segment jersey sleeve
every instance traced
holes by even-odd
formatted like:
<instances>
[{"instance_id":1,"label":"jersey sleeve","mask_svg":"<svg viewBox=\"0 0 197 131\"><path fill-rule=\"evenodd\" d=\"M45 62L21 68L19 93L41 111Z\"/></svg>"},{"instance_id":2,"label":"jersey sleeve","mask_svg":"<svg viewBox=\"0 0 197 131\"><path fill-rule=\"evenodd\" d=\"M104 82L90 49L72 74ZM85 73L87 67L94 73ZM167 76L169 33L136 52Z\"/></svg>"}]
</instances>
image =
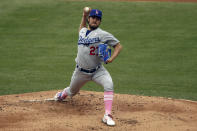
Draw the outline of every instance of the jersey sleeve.
<instances>
[{"instance_id":1,"label":"jersey sleeve","mask_svg":"<svg viewBox=\"0 0 197 131\"><path fill-rule=\"evenodd\" d=\"M110 46L114 46L120 42L120 41L111 34L107 32L104 31L102 36L101 39L102 42L109 45Z\"/></svg>"},{"instance_id":2,"label":"jersey sleeve","mask_svg":"<svg viewBox=\"0 0 197 131\"><path fill-rule=\"evenodd\" d=\"M82 30L79 31L79 36L82 32L86 32L88 30L86 29L88 28L84 27L80 29Z\"/></svg>"}]
</instances>

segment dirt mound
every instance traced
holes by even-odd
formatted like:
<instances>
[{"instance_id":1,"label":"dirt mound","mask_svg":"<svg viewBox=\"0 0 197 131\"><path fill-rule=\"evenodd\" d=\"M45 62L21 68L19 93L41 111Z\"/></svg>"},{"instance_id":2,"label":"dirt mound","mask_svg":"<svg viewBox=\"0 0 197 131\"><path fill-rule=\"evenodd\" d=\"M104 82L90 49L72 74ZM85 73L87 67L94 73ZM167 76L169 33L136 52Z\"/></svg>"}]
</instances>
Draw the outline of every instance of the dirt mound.
<instances>
[{"instance_id":1,"label":"dirt mound","mask_svg":"<svg viewBox=\"0 0 197 131\"><path fill-rule=\"evenodd\" d=\"M110 130L115 131L161 131L197 131L197 102L193 102L178 100L161 98L140 96L115 94L114 98L113 109L113 115L116 122L116 127L109 127L102 123L101 119L103 116L104 111L103 94L102 92L97 92L81 91L79 94L72 98L68 98L63 102L48 101L44 101L44 99L52 97L58 91L50 91L46 92L28 93L25 94L0 96L0 130L6 131L10 130L41 131L54 131L58 130L73 131L87 131L91 130L100 131L106 131Z\"/></svg>"}]
</instances>

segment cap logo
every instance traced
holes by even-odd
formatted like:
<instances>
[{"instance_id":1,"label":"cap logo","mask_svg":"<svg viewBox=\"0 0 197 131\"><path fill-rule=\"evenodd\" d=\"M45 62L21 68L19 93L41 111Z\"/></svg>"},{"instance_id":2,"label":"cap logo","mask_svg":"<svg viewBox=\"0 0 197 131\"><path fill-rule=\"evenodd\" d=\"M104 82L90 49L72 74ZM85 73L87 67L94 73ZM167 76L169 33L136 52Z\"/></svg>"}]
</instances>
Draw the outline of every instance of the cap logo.
<instances>
[{"instance_id":1,"label":"cap logo","mask_svg":"<svg viewBox=\"0 0 197 131\"><path fill-rule=\"evenodd\" d=\"M99 13L96 9L96 13L98 16Z\"/></svg>"}]
</instances>

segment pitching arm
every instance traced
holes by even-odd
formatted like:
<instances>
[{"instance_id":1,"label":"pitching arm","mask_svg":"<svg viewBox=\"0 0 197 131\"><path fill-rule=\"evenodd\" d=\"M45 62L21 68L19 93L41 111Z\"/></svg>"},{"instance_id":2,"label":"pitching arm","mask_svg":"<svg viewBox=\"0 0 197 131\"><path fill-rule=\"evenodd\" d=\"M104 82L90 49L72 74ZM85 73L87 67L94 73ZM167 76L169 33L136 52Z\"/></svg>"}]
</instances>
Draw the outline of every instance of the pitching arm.
<instances>
[{"instance_id":1,"label":"pitching arm","mask_svg":"<svg viewBox=\"0 0 197 131\"><path fill-rule=\"evenodd\" d=\"M85 9L86 7L83 9L83 13L81 21L79 28L79 32L82 28L87 27L86 23L87 25L87 18L89 14L91 9L89 7L89 11L88 11Z\"/></svg>"}]
</instances>

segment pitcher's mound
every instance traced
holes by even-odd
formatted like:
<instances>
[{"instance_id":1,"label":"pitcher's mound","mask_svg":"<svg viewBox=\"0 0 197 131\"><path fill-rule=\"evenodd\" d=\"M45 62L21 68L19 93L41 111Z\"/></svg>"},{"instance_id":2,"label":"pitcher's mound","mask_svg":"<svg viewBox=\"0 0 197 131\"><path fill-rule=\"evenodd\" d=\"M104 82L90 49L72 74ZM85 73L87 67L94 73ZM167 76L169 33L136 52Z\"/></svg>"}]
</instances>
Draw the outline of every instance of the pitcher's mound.
<instances>
[{"instance_id":1,"label":"pitcher's mound","mask_svg":"<svg viewBox=\"0 0 197 131\"><path fill-rule=\"evenodd\" d=\"M17 95L0 96L0 130L7 131L13 130L22 131L58 131L62 130L67 131L112 131L180 131L197 131L197 103L187 101L170 99L151 97L128 95L116 94L114 95L113 112L112 114L117 125L113 127L109 127L102 123L101 120L104 114L103 92L80 91L80 93L72 98L67 98L64 102L46 101L44 99L52 98L57 91L49 91L47 92L29 93Z\"/></svg>"}]
</instances>

